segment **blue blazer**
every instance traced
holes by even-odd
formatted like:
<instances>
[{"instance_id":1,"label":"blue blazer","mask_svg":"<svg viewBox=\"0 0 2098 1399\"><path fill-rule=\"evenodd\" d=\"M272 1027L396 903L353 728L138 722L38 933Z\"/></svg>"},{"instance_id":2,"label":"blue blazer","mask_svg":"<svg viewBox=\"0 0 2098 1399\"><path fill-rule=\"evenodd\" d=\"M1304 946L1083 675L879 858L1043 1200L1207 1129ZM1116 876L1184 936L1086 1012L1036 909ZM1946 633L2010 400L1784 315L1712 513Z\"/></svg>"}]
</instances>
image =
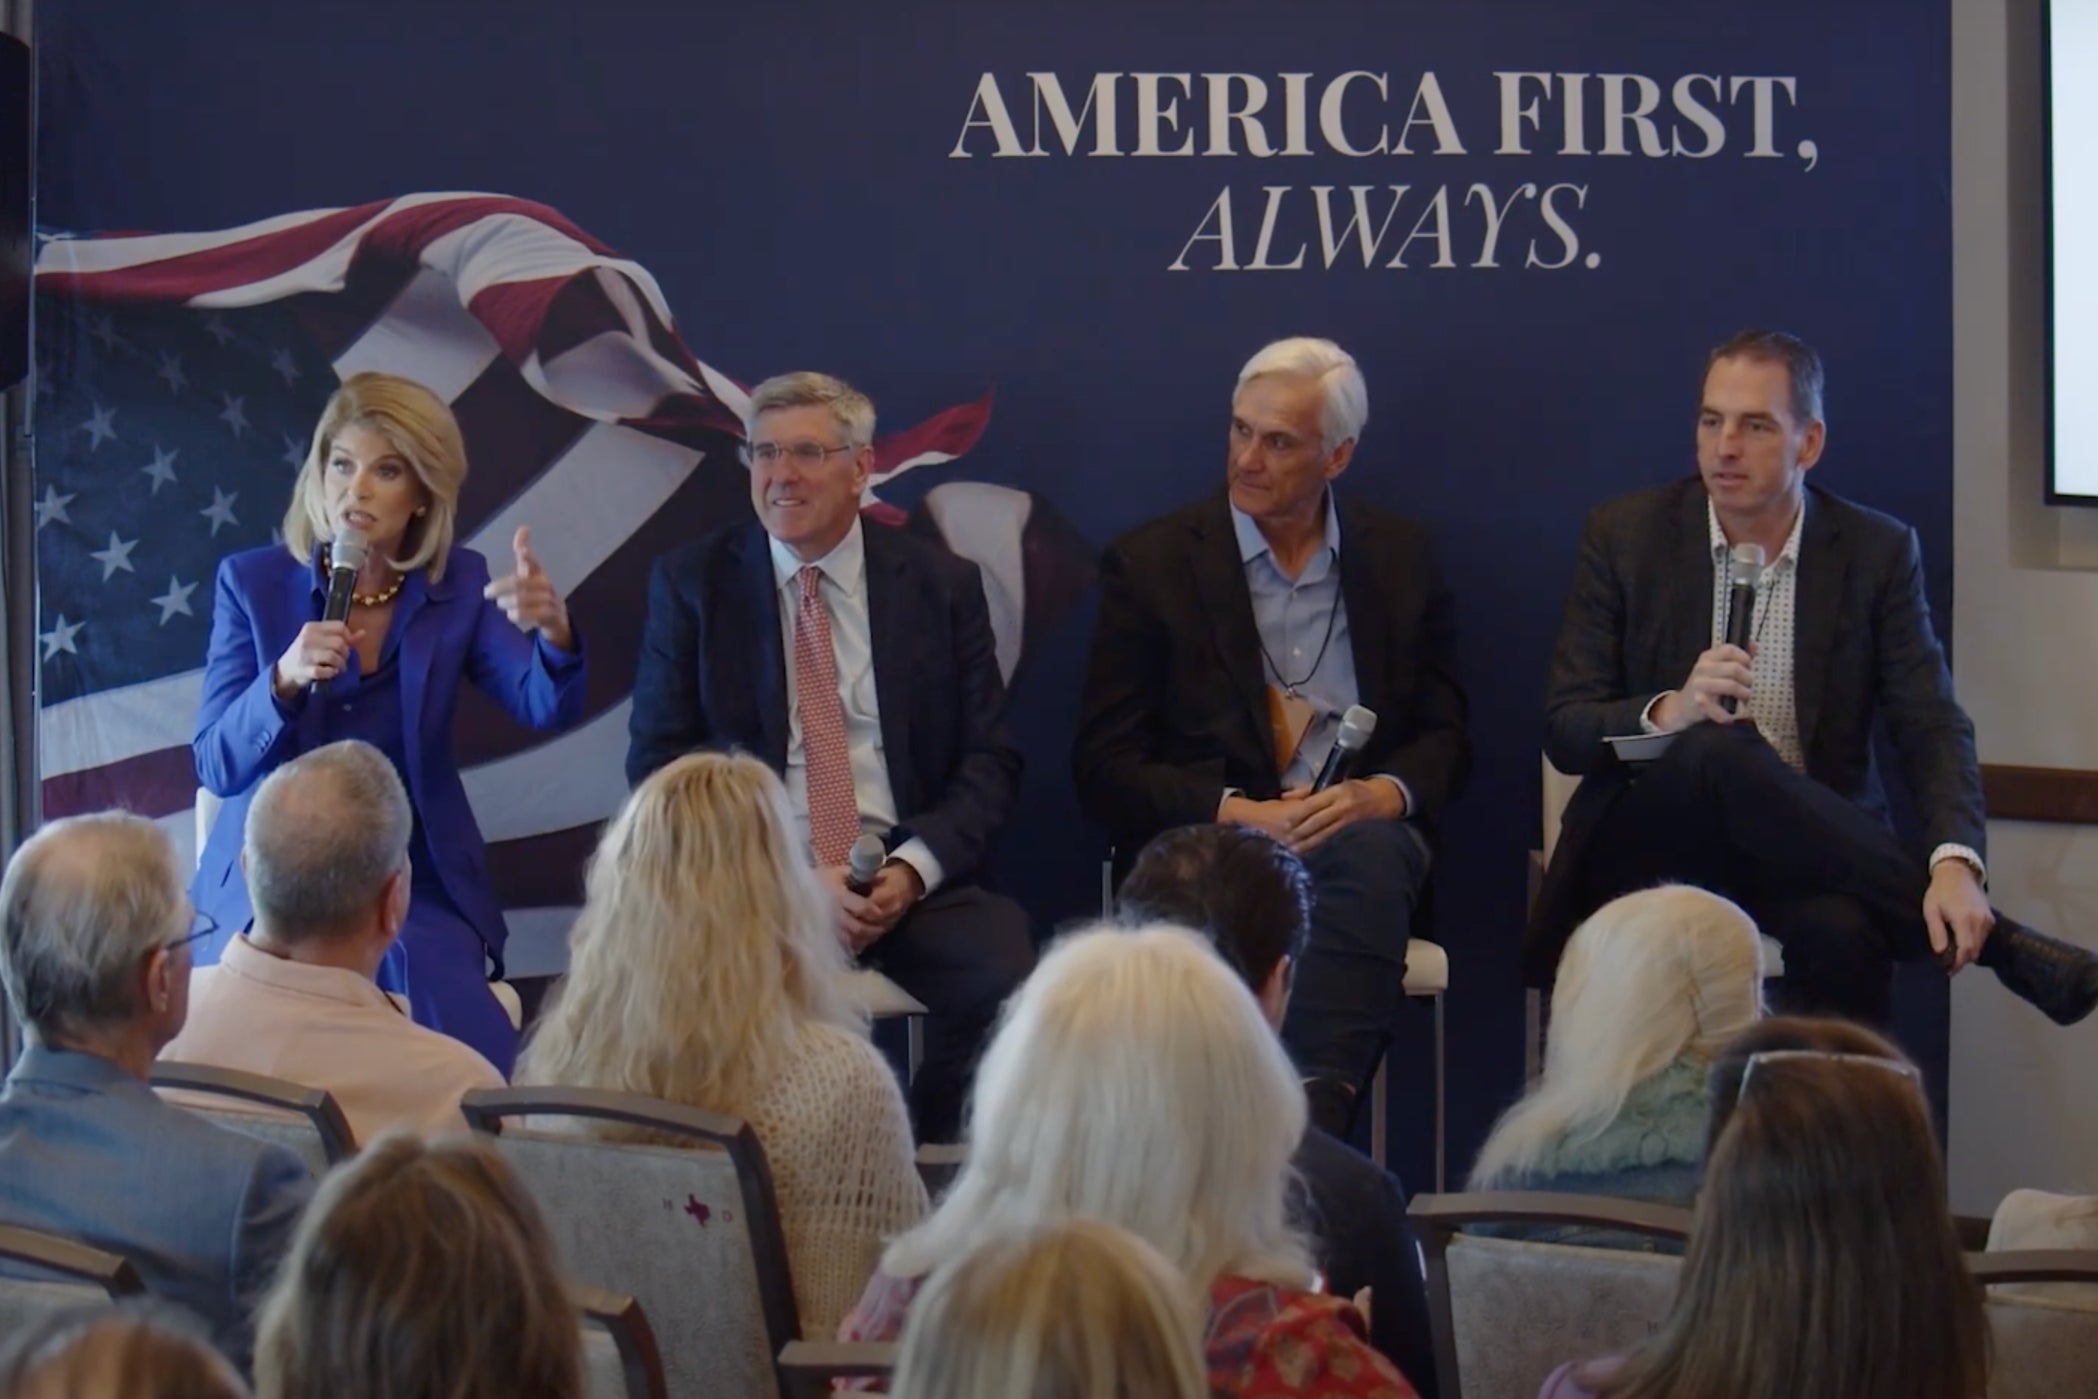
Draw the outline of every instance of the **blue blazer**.
<instances>
[{"instance_id":1,"label":"blue blazer","mask_svg":"<svg viewBox=\"0 0 2098 1399\"><path fill-rule=\"evenodd\" d=\"M487 874L486 851L451 750L452 721L462 679L469 679L521 722L543 729L567 727L581 718L585 701L583 661L517 629L483 593L491 575L483 555L454 546L442 582L432 583L423 569L408 574L395 607L408 789L445 891L493 954L500 956L508 931ZM280 706L270 685L274 665L304 624L320 619L327 585L317 562L298 562L280 545L232 554L218 568L211 638L193 749L199 781L225 801L200 860L191 893L196 906L219 922L221 932L198 950L200 963L214 962L225 941L252 921L252 908L238 862L247 811L255 788L275 767L327 741L323 707L301 698Z\"/></svg>"},{"instance_id":2,"label":"blue blazer","mask_svg":"<svg viewBox=\"0 0 2098 1399\"><path fill-rule=\"evenodd\" d=\"M973 880L1017 795L1022 760L1003 724L1005 693L978 566L900 529L870 522L863 524L874 671L885 762L900 820L887 839L891 849L916 835L932 850L949 884ZM654 568L632 705L627 775L632 784L695 748L741 749L784 771L789 729L781 619L768 535L753 519L663 555Z\"/></svg>"},{"instance_id":3,"label":"blue blazer","mask_svg":"<svg viewBox=\"0 0 2098 1399\"><path fill-rule=\"evenodd\" d=\"M249 1367L255 1308L266 1291L315 1184L307 1168L289 1149L219 1127L160 1100L146 1084L104 1058L32 1044L26 1047L0 1095L0 1222L57 1234L126 1257L151 1291L198 1314L210 1327L217 1345L245 1373Z\"/></svg>"}]
</instances>

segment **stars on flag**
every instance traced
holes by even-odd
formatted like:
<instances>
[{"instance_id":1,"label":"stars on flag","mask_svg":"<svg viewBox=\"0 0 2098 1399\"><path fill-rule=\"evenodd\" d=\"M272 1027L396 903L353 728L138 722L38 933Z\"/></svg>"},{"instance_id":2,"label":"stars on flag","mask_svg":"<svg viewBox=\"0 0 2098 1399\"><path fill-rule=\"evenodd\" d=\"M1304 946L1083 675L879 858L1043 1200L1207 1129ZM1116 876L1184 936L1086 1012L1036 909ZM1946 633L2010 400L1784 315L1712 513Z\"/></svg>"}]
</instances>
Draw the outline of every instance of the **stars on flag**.
<instances>
[{"instance_id":1,"label":"stars on flag","mask_svg":"<svg viewBox=\"0 0 2098 1399\"><path fill-rule=\"evenodd\" d=\"M115 409L102 407L99 403L93 403L89 421L82 427L90 436L89 451L95 450L106 440L114 440L116 436L113 427Z\"/></svg>"},{"instance_id":2,"label":"stars on flag","mask_svg":"<svg viewBox=\"0 0 2098 1399\"><path fill-rule=\"evenodd\" d=\"M114 350L122 341L115 328L113 318L106 313L95 318L90 326L89 334L102 345L105 351Z\"/></svg>"},{"instance_id":3,"label":"stars on flag","mask_svg":"<svg viewBox=\"0 0 2098 1399\"><path fill-rule=\"evenodd\" d=\"M297 367L289 349L281 347L273 355L271 361L271 369L282 377L287 388L302 375Z\"/></svg>"},{"instance_id":4,"label":"stars on flag","mask_svg":"<svg viewBox=\"0 0 2098 1399\"><path fill-rule=\"evenodd\" d=\"M211 534L214 538L222 525L237 525L238 521L232 508L238 497L238 492L228 493L214 485L212 505L198 512L212 521Z\"/></svg>"},{"instance_id":5,"label":"stars on flag","mask_svg":"<svg viewBox=\"0 0 2098 1399\"><path fill-rule=\"evenodd\" d=\"M159 377L165 381L172 393L180 394L187 385L187 379L182 366L181 355L171 352L163 352L160 357L160 367L157 372Z\"/></svg>"},{"instance_id":6,"label":"stars on flag","mask_svg":"<svg viewBox=\"0 0 2098 1399\"><path fill-rule=\"evenodd\" d=\"M90 557L103 565L102 581L107 582L116 571L136 572L130 556L139 542L136 538L125 542L113 529L109 535L109 543L105 549L88 552Z\"/></svg>"},{"instance_id":7,"label":"stars on flag","mask_svg":"<svg viewBox=\"0 0 2098 1399\"><path fill-rule=\"evenodd\" d=\"M165 626L174 615L195 616L188 601L198 585L194 582L185 584L171 574L168 588L164 593L149 599L150 603L160 608L159 626Z\"/></svg>"},{"instance_id":8,"label":"stars on flag","mask_svg":"<svg viewBox=\"0 0 2098 1399\"><path fill-rule=\"evenodd\" d=\"M152 494L156 495L163 484L175 484L178 478L173 468L173 464L180 450L163 450L157 442L154 446L154 461L139 469L153 481Z\"/></svg>"},{"instance_id":9,"label":"stars on flag","mask_svg":"<svg viewBox=\"0 0 2098 1399\"><path fill-rule=\"evenodd\" d=\"M38 634L44 648L42 660L48 662L61 652L78 655L75 637L85 624L84 622L68 622L62 612L55 617L53 630Z\"/></svg>"},{"instance_id":10,"label":"stars on flag","mask_svg":"<svg viewBox=\"0 0 2098 1399\"><path fill-rule=\"evenodd\" d=\"M234 333L219 314L214 313L206 317L203 328L222 347L234 337Z\"/></svg>"},{"instance_id":11,"label":"stars on flag","mask_svg":"<svg viewBox=\"0 0 2098 1399\"><path fill-rule=\"evenodd\" d=\"M47 483L44 498L34 504L36 516L36 528L40 529L53 520L68 524L72 521L67 508L76 498L76 494L59 495L53 486Z\"/></svg>"},{"instance_id":12,"label":"stars on flag","mask_svg":"<svg viewBox=\"0 0 2098 1399\"><path fill-rule=\"evenodd\" d=\"M232 431L237 440L250 428L245 411L245 396L237 396L230 394L221 395L225 406L218 416Z\"/></svg>"},{"instance_id":13,"label":"stars on flag","mask_svg":"<svg viewBox=\"0 0 2098 1399\"><path fill-rule=\"evenodd\" d=\"M284 447L281 459L288 468L296 472L303 466L307 450L306 445L288 433L281 434Z\"/></svg>"}]
</instances>

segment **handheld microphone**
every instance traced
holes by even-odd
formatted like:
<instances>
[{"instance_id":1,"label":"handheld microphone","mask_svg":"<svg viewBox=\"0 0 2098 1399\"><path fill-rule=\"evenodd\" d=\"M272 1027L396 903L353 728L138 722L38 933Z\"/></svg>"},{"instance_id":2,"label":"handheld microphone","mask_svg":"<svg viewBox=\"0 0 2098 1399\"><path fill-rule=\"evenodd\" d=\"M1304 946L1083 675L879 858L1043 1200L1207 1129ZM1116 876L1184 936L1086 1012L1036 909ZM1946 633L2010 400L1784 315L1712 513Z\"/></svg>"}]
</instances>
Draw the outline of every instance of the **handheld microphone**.
<instances>
[{"instance_id":1,"label":"handheld microphone","mask_svg":"<svg viewBox=\"0 0 2098 1399\"><path fill-rule=\"evenodd\" d=\"M886 858L886 850L880 838L871 834L863 834L855 841L849 853L846 887L855 894L865 898L870 893Z\"/></svg>"},{"instance_id":2,"label":"handheld microphone","mask_svg":"<svg viewBox=\"0 0 2098 1399\"><path fill-rule=\"evenodd\" d=\"M1724 637L1726 644L1746 650L1753 638L1753 617L1756 587L1766 563L1765 549L1759 544L1745 543L1733 546L1728 572L1729 598ZM1724 696L1721 703L1730 714L1737 711L1737 701L1735 696Z\"/></svg>"},{"instance_id":3,"label":"handheld microphone","mask_svg":"<svg viewBox=\"0 0 2098 1399\"><path fill-rule=\"evenodd\" d=\"M1336 741L1329 751L1313 784L1313 791L1322 791L1346 779L1355 760L1367 743L1375 730L1377 718L1374 712L1359 704L1351 706L1344 712Z\"/></svg>"},{"instance_id":4,"label":"handheld microphone","mask_svg":"<svg viewBox=\"0 0 2098 1399\"><path fill-rule=\"evenodd\" d=\"M364 532L345 525L336 535L329 550L330 569L328 591L322 620L329 622L346 620L351 608L356 578L366 561L369 553L368 539Z\"/></svg>"}]
</instances>

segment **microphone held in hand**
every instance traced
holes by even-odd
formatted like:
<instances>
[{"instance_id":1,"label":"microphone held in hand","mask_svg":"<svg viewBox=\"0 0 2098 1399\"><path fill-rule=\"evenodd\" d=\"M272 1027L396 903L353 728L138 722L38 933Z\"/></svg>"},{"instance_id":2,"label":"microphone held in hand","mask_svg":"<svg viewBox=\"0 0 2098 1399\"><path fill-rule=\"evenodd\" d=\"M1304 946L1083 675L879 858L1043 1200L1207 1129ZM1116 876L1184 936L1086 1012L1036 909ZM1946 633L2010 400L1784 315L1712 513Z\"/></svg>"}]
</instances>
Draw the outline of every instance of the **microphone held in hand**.
<instances>
[{"instance_id":1,"label":"microphone held in hand","mask_svg":"<svg viewBox=\"0 0 2098 1399\"><path fill-rule=\"evenodd\" d=\"M1313 791L1322 791L1347 779L1354 761L1367 744L1376 727L1377 717L1374 712L1361 705L1352 705L1343 713L1338 735L1313 784Z\"/></svg>"},{"instance_id":2,"label":"microphone held in hand","mask_svg":"<svg viewBox=\"0 0 2098 1399\"><path fill-rule=\"evenodd\" d=\"M367 560L369 549L368 539L363 531L345 526L336 535L329 549L329 581L323 621L332 622L346 620L351 608L356 578Z\"/></svg>"},{"instance_id":3,"label":"microphone held in hand","mask_svg":"<svg viewBox=\"0 0 2098 1399\"><path fill-rule=\"evenodd\" d=\"M871 834L864 834L856 840L849 853L846 887L855 894L865 898L870 893L886 859L886 850L880 838Z\"/></svg>"},{"instance_id":4,"label":"microphone held in hand","mask_svg":"<svg viewBox=\"0 0 2098 1399\"><path fill-rule=\"evenodd\" d=\"M1756 589L1766 563L1765 551L1760 544L1744 543L1733 546L1729 567L1729 600L1724 638L1727 644L1746 651L1753 638L1754 612ZM1727 712L1732 713L1738 708L1736 696L1724 696L1722 702Z\"/></svg>"}]
</instances>

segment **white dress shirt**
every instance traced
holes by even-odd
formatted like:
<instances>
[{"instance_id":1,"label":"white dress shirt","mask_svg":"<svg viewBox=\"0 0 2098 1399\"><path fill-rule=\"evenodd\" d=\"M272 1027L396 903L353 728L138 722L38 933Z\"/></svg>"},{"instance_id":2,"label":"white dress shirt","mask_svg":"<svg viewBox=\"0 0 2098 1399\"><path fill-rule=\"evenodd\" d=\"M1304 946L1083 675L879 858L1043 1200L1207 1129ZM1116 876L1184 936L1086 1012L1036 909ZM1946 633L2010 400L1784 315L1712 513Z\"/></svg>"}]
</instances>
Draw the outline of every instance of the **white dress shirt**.
<instances>
[{"instance_id":1,"label":"white dress shirt","mask_svg":"<svg viewBox=\"0 0 2098 1399\"><path fill-rule=\"evenodd\" d=\"M899 818L884 756L867 591L863 524L856 519L844 539L828 554L812 564L823 574L820 594L828 615L861 832L886 839ZM785 778L791 810L803 835L808 836L807 766L793 657L803 560L777 538L770 538L782 635L789 716ZM939 887L944 874L938 858L922 840L914 837L892 851L890 858L905 861L920 876L927 894Z\"/></svg>"}]
</instances>

